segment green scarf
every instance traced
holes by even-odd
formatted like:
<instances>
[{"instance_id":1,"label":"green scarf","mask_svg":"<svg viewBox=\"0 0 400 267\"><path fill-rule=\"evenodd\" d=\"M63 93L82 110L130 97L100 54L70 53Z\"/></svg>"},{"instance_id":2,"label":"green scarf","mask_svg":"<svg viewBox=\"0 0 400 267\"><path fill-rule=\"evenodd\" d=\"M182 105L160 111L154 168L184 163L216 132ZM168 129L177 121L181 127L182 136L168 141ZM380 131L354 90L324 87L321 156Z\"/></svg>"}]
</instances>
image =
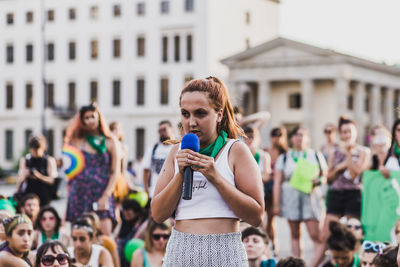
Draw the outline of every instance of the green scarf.
<instances>
[{"instance_id":1,"label":"green scarf","mask_svg":"<svg viewBox=\"0 0 400 267\"><path fill-rule=\"evenodd\" d=\"M107 150L105 139L105 137L102 133L100 136L88 135L87 134L86 139L91 147L96 150L98 154L104 154Z\"/></svg>"},{"instance_id":2,"label":"green scarf","mask_svg":"<svg viewBox=\"0 0 400 267\"><path fill-rule=\"evenodd\" d=\"M394 154L397 155L395 156L399 158L400 156L400 149L396 141L394 144Z\"/></svg>"},{"instance_id":3,"label":"green scarf","mask_svg":"<svg viewBox=\"0 0 400 267\"><path fill-rule=\"evenodd\" d=\"M359 259L358 253L355 253L353 257L353 262L351 266L352 267L357 267L361 266L360 257ZM338 264L336 264L335 267L338 267Z\"/></svg>"},{"instance_id":4,"label":"green scarf","mask_svg":"<svg viewBox=\"0 0 400 267\"><path fill-rule=\"evenodd\" d=\"M254 155L254 158L256 161L258 165L260 161L260 153L258 149L257 151Z\"/></svg>"},{"instance_id":5,"label":"green scarf","mask_svg":"<svg viewBox=\"0 0 400 267\"><path fill-rule=\"evenodd\" d=\"M225 131L221 131L220 135L217 138L214 142L207 147L202 149L200 149L199 153L201 154L215 158L218 154L222 147L226 144L228 135Z\"/></svg>"},{"instance_id":6,"label":"green scarf","mask_svg":"<svg viewBox=\"0 0 400 267\"><path fill-rule=\"evenodd\" d=\"M50 240L58 240L59 236L59 233L54 233L50 238ZM48 240L47 239L46 235L42 232L41 234L43 243L44 243Z\"/></svg>"},{"instance_id":7,"label":"green scarf","mask_svg":"<svg viewBox=\"0 0 400 267\"><path fill-rule=\"evenodd\" d=\"M301 153L296 151L296 154L294 149L293 148L292 151L292 157L296 164L300 155L300 154ZM304 159L306 159L307 155L306 156L306 151L304 151L303 156Z\"/></svg>"}]
</instances>

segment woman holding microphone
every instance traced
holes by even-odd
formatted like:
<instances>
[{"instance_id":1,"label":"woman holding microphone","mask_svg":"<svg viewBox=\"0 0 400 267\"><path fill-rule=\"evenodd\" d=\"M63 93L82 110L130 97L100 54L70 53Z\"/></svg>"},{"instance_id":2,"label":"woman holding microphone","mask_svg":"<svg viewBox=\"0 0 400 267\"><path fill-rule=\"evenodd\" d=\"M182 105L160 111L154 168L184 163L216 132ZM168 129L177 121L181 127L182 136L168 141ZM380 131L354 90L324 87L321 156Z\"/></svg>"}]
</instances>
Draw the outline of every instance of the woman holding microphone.
<instances>
[{"instance_id":1,"label":"woman holding microphone","mask_svg":"<svg viewBox=\"0 0 400 267\"><path fill-rule=\"evenodd\" d=\"M173 148L165 162L157 183L151 207L154 219L158 222L162 222L169 218L176 209L176 223L169 240L163 266L248 266L246 252L241 241L241 235L239 231L239 220L241 219L256 227L261 223L264 210L263 192L261 175L256 163L250 151L244 143L237 140L238 135L243 135L243 131L235 121L232 108L226 87L218 78L210 77L204 79L193 80L184 87L180 96L181 120L185 133L192 133L198 135L200 142L200 153L185 149L180 149L179 144ZM182 200L183 174L186 165L194 169L192 190L193 195L191 200Z\"/></svg>"}]
</instances>

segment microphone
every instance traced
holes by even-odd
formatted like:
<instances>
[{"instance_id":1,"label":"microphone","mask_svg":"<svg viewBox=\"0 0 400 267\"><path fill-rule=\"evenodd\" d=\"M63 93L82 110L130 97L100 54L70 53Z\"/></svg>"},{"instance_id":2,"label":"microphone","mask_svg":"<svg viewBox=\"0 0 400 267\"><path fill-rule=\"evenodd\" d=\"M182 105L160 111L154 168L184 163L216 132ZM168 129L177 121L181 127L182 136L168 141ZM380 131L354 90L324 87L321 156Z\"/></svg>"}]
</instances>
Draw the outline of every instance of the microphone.
<instances>
[{"instance_id":1,"label":"microphone","mask_svg":"<svg viewBox=\"0 0 400 267\"><path fill-rule=\"evenodd\" d=\"M186 166L185 168L184 166L184 172L183 193L183 198L184 200L188 200L192 199L193 176L193 171L190 166ZM198 136L192 133L185 134L182 139L181 148L182 149L189 149L194 151L197 152L199 151L200 145Z\"/></svg>"}]
</instances>

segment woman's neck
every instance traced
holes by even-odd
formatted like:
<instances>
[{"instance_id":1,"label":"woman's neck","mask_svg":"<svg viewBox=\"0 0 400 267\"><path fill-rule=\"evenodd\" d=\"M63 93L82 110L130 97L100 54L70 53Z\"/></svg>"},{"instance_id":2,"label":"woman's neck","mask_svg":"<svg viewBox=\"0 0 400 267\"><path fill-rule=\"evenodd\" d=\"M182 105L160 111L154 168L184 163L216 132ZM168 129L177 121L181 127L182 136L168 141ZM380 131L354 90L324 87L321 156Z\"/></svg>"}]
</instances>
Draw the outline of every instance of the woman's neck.
<instances>
[{"instance_id":1,"label":"woman's neck","mask_svg":"<svg viewBox=\"0 0 400 267\"><path fill-rule=\"evenodd\" d=\"M92 251L92 245L91 245L89 250L84 250L80 253L76 253L78 252L74 251L74 254L79 257L76 257L80 260L86 260L88 261L90 259ZM85 264L87 263L82 262L81 263Z\"/></svg>"},{"instance_id":2,"label":"woman's neck","mask_svg":"<svg viewBox=\"0 0 400 267\"><path fill-rule=\"evenodd\" d=\"M293 146L293 150L299 152L300 152L304 150L301 146Z\"/></svg>"},{"instance_id":3,"label":"woman's neck","mask_svg":"<svg viewBox=\"0 0 400 267\"><path fill-rule=\"evenodd\" d=\"M96 136L96 135L99 136L100 134L99 130L95 129L97 130L88 130L86 131L87 135L91 135Z\"/></svg>"},{"instance_id":4,"label":"woman's neck","mask_svg":"<svg viewBox=\"0 0 400 267\"><path fill-rule=\"evenodd\" d=\"M10 243L8 246L11 252L11 254L12 254L17 257L20 258L22 258L24 254L23 252L20 252L14 249L11 245Z\"/></svg>"},{"instance_id":5,"label":"woman's neck","mask_svg":"<svg viewBox=\"0 0 400 267\"><path fill-rule=\"evenodd\" d=\"M47 239L51 238L52 236L55 232L56 231L44 231L44 233Z\"/></svg>"},{"instance_id":6,"label":"woman's neck","mask_svg":"<svg viewBox=\"0 0 400 267\"><path fill-rule=\"evenodd\" d=\"M207 147L214 142L215 142L218 137L218 135L216 132L208 141L207 143L200 143L200 148L202 149Z\"/></svg>"},{"instance_id":7,"label":"woman's neck","mask_svg":"<svg viewBox=\"0 0 400 267\"><path fill-rule=\"evenodd\" d=\"M259 258L252 260L249 259L248 261L249 265L249 267L260 267L261 263L261 259L257 259Z\"/></svg>"}]
</instances>

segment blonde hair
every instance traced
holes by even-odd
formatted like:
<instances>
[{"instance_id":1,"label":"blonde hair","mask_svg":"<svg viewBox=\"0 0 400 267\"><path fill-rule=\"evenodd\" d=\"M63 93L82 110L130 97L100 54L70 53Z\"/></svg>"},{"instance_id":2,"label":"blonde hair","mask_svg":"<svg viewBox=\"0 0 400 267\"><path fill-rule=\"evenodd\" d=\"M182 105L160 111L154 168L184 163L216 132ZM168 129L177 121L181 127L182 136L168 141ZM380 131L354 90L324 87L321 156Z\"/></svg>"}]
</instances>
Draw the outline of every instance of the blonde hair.
<instances>
[{"instance_id":1,"label":"blonde hair","mask_svg":"<svg viewBox=\"0 0 400 267\"><path fill-rule=\"evenodd\" d=\"M153 234L154 230L158 228L159 229L166 230L170 232L171 232L171 225L168 220L162 223L158 223L156 222L151 218L149 218L148 223L146 228L145 237L145 250L149 252L152 252L153 250Z\"/></svg>"}]
</instances>

